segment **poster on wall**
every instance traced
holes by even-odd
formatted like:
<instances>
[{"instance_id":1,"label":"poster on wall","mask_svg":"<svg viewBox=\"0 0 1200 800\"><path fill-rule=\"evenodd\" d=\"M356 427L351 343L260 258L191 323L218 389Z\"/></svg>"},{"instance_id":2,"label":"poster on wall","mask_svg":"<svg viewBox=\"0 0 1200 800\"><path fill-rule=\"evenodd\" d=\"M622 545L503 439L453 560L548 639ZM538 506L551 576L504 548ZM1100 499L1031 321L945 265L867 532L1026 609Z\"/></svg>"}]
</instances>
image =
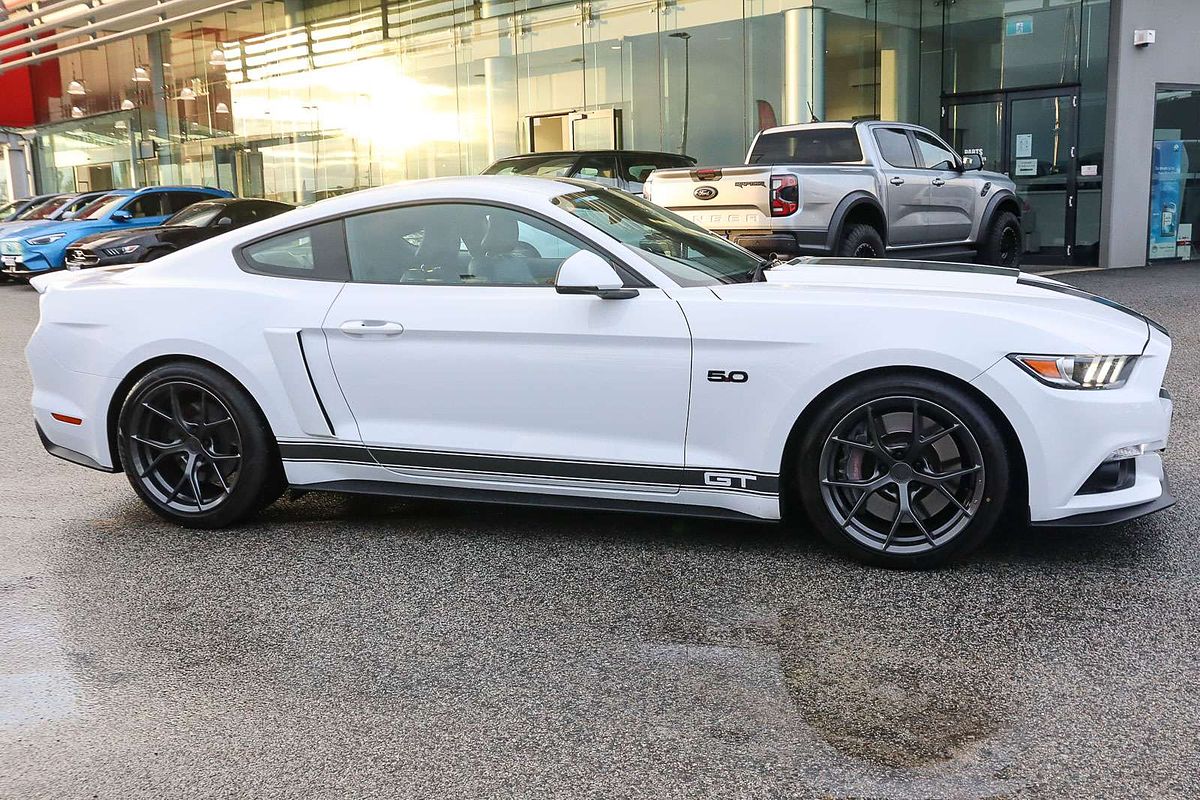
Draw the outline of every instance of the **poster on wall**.
<instances>
[{"instance_id":1,"label":"poster on wall","mask_svg":"<svg viewBox=\"0 0 1200 800\"><path fill-rule=\"evenodd\" d=\"M1154 141L1150 206L1149 260L1175 258L1177 249L1178 221L1182 209L1183 143L1179 140Z\"/></svg>"}]
</instances>

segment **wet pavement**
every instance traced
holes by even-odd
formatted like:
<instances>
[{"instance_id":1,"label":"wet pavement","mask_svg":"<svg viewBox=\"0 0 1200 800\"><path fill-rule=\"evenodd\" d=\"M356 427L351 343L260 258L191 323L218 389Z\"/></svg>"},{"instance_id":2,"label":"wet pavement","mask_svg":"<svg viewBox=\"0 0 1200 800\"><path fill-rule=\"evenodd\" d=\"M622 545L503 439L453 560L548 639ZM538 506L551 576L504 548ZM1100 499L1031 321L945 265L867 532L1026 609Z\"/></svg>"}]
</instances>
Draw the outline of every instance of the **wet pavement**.
<instances>
[{"instance_id":1,"label":"wet pavement","mask_svg":"<svg viewBox=\"0 0 1200 800\"><path fill-rule=\"evenodd\" d=\"M1198 529L1200 267L1064 275L1072 283L1132 304L1170 327L1177 347L1167 382L1178 404L1169 465L1180 504L1160 515L1104 530L1006 530L966 565L915 575L868 569L839 560L813 537L774 526L310 495L282 501L252 525L219 533L190 532L166 525L139 506L124 479L75 467L43 454L26 411L30 385L20 352L35 322L36 296L24 286L0 285L0 398L9 410L0 427L0 798L684 797L813 798L1191 798L1200 795L1200 533Z\"/></svg>"}]
</instances>

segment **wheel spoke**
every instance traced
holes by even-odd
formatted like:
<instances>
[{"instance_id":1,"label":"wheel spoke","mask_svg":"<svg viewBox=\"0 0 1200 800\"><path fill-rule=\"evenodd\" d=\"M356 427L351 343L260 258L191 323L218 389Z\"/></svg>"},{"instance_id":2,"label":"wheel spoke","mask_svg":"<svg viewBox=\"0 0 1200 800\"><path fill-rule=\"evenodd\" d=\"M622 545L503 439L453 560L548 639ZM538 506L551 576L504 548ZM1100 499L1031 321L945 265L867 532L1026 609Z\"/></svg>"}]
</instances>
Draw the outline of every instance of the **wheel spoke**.
<instances>
[{"instance_id":1,"label":"wheel spoke","mask_svg":"<svg viewBox=\"0 0 1200 800\"><path fill-rule=\"evenodd\" d=\"M852 508L846 516L845 520L842 524L843 528L849 526L853 519L865 505L868 499L874 495L882 485L877 485L866 489L858 499Z\"/></svg>"},{"instance_id":2,"label":"wheel spoke","mask_svg":"<svg viewBox=\"0 0 1200 800\"><path fill-rule=\"evenodd\" d=\"M188 480L188 476L186 468L179 481L176 483L171 492L164 502L169 505L172 502L178 497L180 491Z\"/></svg>"},{"instance_id":3,"label":"wheel spoke","mask_svg":"<svg viewBox=\"0 0 1200 800\"><path fill-rule=\"evenodd\" d=\"M142 406L149 411L170 422L174 423L174 420L172 416L158 409L147 402L143 402Z\"/></svg>"},{"instance_id":4,"label":"wheel spoke","mask_svg":"<svg viewBox=\"0 0 1200 800\"><path fill-rule=\"evenodd\" d=\"M920 452L921 432L921 418L919 410L919 401L914 398L912 402L912 418L910 439L908 447L905 454L906 460L910 463L915 460L916 455Z\"/></svg>"},{"instance_id":5,"label":"wheel spoke","mask_svg":"<svg viewBox=\"0 0 1200 800\"><path fill-rule=\"evenodd\" d=\"M982 470L982 465L976 465L971 467L945 473L933 474L917 473L915 479L927 483L939 484L943 482L975 473Z\"/></svg>"},{"instance_id":6,"label":"wheel spoke","mask_svg":"<svg viewBox=\"0 0 1200 800\"><path fill-rule=\"evenodd\" d=\"M198 510L203 510L202 494L198 476L199 458L194 456L190 459L185 471L186 477L188 478L193 494L193 498Z\"/></svg>"},{"instance_id":7,"label":"wheel spoke","mask_svg":"<svg viewBox=\"0 0 1200 800\"><path fill-rule=\"evenodd\" d=\"M874 449L878 453L889 462L893 462L896 460L883 442L879 423L880 421L876 416L872 405L868 405L865 410L869 437Z\"/></svg>"},{"instance_id":8,"label":"wheel spoke","mask_svg":"<svg viewBox=\"0 0 1200 800\"><path fill-rule=\"evenodd\" d=\"M904 515L904 511L897 507L896 515L892 522L890 529L882 546L881 550L885 552L891 543Z\"/></svg>"},{"instance_id":9,"label":"wheel spoke","mask_svg":"<svg viewBox=\"0 0 1200 800\"><path fill-rule=\"evenodd\" d=\"M210 456L210 462L212 469L215 474L217 479L226 495L230 494L231 490L221 472L217 463L212 461Z\"/></svg>"},{"instance_id":10,"label":"wheel spoke","mask_svg":"<svg viewBox=\"0 0 1200 800\"><path fill-rule=\"evenodd\" d=\"M875 451L876 449L873 444L865 442L860 442L835 436L830 438L834 443L857 448L869 451Z\"/></svg>"},{"instance_id":11,"label":"wheel spoke","mask_svg":"<svg viewBox=\"0 0 1200 800\"><path fill-rule=\"evenodd\" d=\"M969 518L973 517L973 513L968 509L949 491L940 483L934 484L934 488L948 499L965 515Z\"/></svg>"},{"instance_id":12,"label":"wheel spoke","mask_svg":"<svg viewBox=\"0 0 1200 800\"><path fill-rule=\"evenodd\" d=\"M130 439L144 445L152 447L161 450L174 452L179 450L180 442L165 443L141 437L135 434L130 434Z\"/></svg>"},{"instance_id":13,"label":"wheel spoke","mask_svg":"<svg viewBox=\"0 0 1200 800\"><path fill-rule=\"evenodd\" d=\"M174 451L163 451L153 458L138 474L138 478L144 478L160 463L166 458L174 454Z\"/></svg>"},{"instance_id":14,"label":"wheel spoke","mask_svg":"<svg viewBox=\"0 0 1200 800\"><path fill-rule=\"evenodd\" d=\"M171 405L171 411L174 423L180 428L182 432L186 433L188 429L188 424L183 416L182 406L179 399L177 386L171 385L169 388L169 397Z\"/></svg>"},{"instance_id":15,"label":"wheel spoke","mask_svg":"<svg viewBox=\"0 0 1200 800\"><path fill-rule=\"evenodd\" d=\"M861 489L869 489L873 491L881 487L886 481L886 476L883 478L874 478L862 481L853 481L825 479L821 481L824 485L842 488Z\"/></svg>"}]
</instances>

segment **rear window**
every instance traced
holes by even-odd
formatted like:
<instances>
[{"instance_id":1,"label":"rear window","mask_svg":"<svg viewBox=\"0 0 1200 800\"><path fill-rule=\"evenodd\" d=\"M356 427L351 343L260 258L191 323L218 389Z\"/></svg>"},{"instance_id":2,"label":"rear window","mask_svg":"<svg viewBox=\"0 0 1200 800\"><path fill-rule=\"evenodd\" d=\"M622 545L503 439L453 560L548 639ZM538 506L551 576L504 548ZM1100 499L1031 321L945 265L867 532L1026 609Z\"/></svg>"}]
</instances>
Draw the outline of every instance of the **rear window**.
<instances>
[{"instance_id":1,"label":"rear window","mask_svg":"<svg viewBox=\"0 0 1200 800\"><path fill-rule=\"evenodd\" d=\"M515 157L498 161L485 170L483 174L500 175L524 175L562 177L568 175L579 156L573 155L534 156Z\"/></svg>"},{"instance_id":2,"label":"rear window","mask_svg":"<svg viewBox=\"0 0 1200 800\"><path fill-rule=\"evenodd\" d=\"M848 128L784 131L760 135L754 145L748 164L786 164L809 165L859 163L863 158L856 131Z\"/></svg>"}]
</instances>

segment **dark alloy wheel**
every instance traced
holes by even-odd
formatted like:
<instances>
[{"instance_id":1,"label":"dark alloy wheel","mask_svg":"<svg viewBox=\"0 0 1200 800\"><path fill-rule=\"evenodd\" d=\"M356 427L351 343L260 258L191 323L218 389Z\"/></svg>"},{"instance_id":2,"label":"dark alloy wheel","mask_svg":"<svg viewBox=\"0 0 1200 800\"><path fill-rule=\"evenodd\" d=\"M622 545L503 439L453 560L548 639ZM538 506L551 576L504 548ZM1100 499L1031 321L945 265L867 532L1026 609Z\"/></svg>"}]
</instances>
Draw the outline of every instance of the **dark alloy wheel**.
<instances>
[{"instance_id":1,"label":"dark alloy wheel","mask_svg":"<svg viewBox=\"0 0 1200 800\"><path fill-rule=\"evenodd\" d=\"M1019 268L1023 249L1023 235L1019 218L1010 211L998 214L980 240L977 260L981 263L1011 268Z\"/></svg>"},{"instance_id":2,"label":"dark alloy wheel","mask_svg":"<svg viewBox=\"0 0 1200 800\"><path fill-rule=\"evenodd\" d=\"M283 489L282 469L264 419L243 389L219 371L199 364L180 364L157 368L134 386L122 407L118 429L122 465L134 489L151 508L168 519L188 526L212 528L230 524L272 502Z\"/></svg>"},{"instance_id":3,"label":"dark alloy wheel","mask_svg":"<svg viewBox=\"0 0 1200 800\"><path fill-rule=\"evenodd\" d=\"M864 259L880 258L885 255L885 246L881 235L873 226L859 223L848 226L839 245L837 254L840 256Z\"/></svg>"},{"instance_id":4,"label":"dark alloy wheel","mask_svg":"<svg viewBox=\"0 0 1200 800\"><path fill-rule=\"evenodd\" d=\"M887 385L879 380L845 392L827 407L805 438L798 486L805 509L823 535L842 550L864 561L890 566L924 567L941 564L976 547L994 526L1007 497L1009 468L1001 434L983 409L959 389L922 376Z\"/></svg>"}]
</instances>

